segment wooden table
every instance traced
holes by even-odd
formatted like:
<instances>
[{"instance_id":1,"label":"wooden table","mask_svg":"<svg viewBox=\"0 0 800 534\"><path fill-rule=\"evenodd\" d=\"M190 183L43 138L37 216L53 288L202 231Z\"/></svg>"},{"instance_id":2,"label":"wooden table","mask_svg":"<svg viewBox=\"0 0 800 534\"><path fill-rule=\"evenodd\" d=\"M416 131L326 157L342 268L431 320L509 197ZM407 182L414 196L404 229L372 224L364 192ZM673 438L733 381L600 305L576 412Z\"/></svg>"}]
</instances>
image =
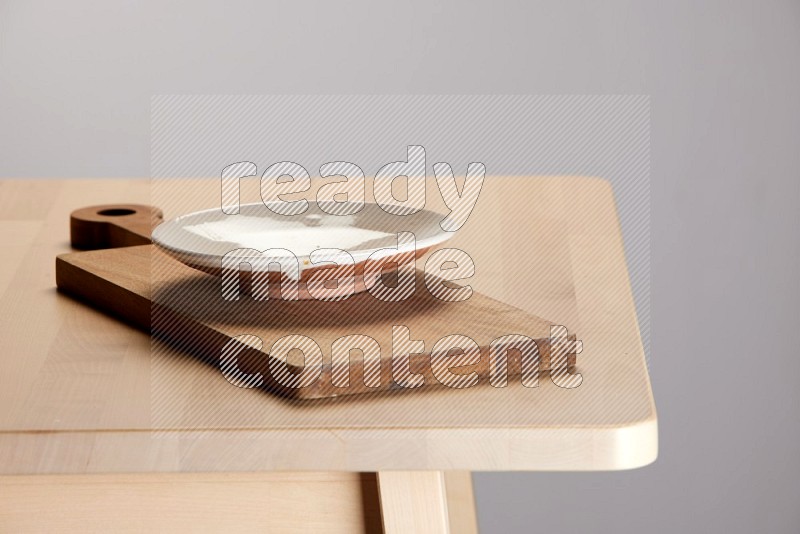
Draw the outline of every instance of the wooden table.
<instances>
[{"instance_id":1,"label":"wooden table","mask_svg":"<svg viewBox=\"0 0 800 534\"><path fill-rule=\"evenodd\" d=\"M560 389L544 377L535 390L513 383L503 390L481 385L467 390L438 390L310 404L290 403L256 390L234 390L218 371L168 347L151 352L151 337L55 291L54 255L69 251L68 213L87 204L151 203L152 186L148 180L0 180L0 241L5 246L0 269L0 495L0 531L171 531L274 530L425 532L468 532L476 530L470 470L609 470L635 468L652 462L657 456L657 419L631 292L612 191L607 182L598 179L554 177L488 178L470 221L450 243L473 256L477 275L469 282L478 291L569 327L584 344L577 363L584 382L576 389ZM171 355L171 373L154 375L154 353ZM168 217L178 214L176 206L160 205Z\"/></svg>"}]
</instances>

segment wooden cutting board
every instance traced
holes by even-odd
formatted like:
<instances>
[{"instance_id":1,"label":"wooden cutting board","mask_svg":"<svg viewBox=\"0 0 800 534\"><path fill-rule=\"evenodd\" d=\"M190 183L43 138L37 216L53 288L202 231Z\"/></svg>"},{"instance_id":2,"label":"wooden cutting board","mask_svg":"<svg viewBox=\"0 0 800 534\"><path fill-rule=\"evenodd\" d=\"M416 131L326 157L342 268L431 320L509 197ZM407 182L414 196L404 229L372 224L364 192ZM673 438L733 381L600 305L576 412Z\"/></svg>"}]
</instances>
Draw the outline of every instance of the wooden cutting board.
<instances>
[{"instance_id":1,"label":"wooden cutting board","mask_svg":"<svg viewBox=\"0 0 800 534\"><path fill-rule=\"evenodd\" d=\"M412 339L424 341L425 353L410 356L410 370L425 377L420 390L443 386L433 375L430 350L440 338L459 333L474 340L480 346L480 362L451 369L454 374L476 374L484 382L489 376L489 343L507 334L521 334L536 340L539 351L539 371L550 370L550 334L551 322L476 292L464 302L444 302L430 295L418 270L416 289L412 296L401 302L383 302L363 292L341 302L256 300L246 297L237 301L222 300L218 278L191 268L160 252L149 240L150 230L163 219L160 209L141 205L111 205L84 208L71 214L71 239L74 247L86 250L56 257L56 281L59 289L189 352L209 364L219 367L222 351L231 340L243 335L257 336L264 343L261 350L247 348L238 355L238 365L242 372L261 375L264 389L300 400L404 389L392 380L392 326L406 326ZM304 388L287 387L272 376L268 351L276 340L289 334L299 334L314 339L324 354L318 378ZM377 388L365 385L363 353L357 350L350 352L348 387L337 387L333 382L330 347L336 339L355 333L372 337L380 346L380 380ZM520 351L512 350L508 354L508 378L521 375ZM290 357L286 363L291 374L303 372L304 360ZM567 355L569 369L575 366L575 355Z\"/></svg>"}]
</instances>

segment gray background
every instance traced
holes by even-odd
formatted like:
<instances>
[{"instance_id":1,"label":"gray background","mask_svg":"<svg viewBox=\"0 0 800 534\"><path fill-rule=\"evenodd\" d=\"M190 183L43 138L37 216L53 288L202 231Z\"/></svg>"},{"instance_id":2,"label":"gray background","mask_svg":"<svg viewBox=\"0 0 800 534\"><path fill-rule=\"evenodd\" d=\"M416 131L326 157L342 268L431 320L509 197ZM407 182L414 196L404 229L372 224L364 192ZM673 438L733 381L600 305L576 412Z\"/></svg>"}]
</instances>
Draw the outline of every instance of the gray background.
<instances>
[{"instance_id":1,"label":"gray background","mask_svg":"<svg viewBox=\"0 0 800 534\"><path fill-rule=\"evenodd\" d=\"M480 522L485 532L800 532L800 439L797 342L800 246L797 203L800 193L800 2L747 2L571 2L399 2L379 5L373 2L194 2L0 1L0 177L147 176L150 168L149 97L155 93L223 94L228 93L631 93L652 95L652 345L650 365L659 414L661 453L657 463L641 470L613 473L483 473L475 476Z\"/></svg>"}]
</instances>

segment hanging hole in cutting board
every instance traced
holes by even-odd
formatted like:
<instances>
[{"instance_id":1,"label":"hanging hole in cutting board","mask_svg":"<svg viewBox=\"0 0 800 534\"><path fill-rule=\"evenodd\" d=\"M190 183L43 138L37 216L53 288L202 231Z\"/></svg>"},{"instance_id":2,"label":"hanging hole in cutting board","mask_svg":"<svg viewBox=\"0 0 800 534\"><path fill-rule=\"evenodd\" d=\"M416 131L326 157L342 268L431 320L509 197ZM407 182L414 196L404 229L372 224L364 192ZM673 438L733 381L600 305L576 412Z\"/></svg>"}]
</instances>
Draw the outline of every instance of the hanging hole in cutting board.
<instances>
[{"instance_id":1,"label":"hanging hole in cutting board","mask_svg":"<svg viewBox=\"0 0 800 534\"><path fill-rule=\"evenodd\" d=\"M105 209L98 211L98 215L117 217L118 216L123 216L135 214L136 210L131 209L127 208L108 208L110 209Z\"/></svg>"}]
</instances>

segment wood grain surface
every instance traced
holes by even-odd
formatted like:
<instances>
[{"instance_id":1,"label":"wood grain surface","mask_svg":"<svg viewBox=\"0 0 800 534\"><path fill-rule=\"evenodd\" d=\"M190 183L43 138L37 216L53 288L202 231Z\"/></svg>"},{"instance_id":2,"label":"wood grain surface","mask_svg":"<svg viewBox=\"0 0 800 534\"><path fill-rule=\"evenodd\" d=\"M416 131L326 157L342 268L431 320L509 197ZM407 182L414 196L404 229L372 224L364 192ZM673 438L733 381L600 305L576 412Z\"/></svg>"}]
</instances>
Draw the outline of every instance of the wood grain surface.
<instances>
[{"instance_id":1,"label":"wood grain surface","mask_svg":"<svg viewBox=\"0 0 800 534\"><path fill-rule=\"evenodd\" d=\"M184 474L53 475L0 477L0 532L117 533L167 532L206 533L234 532L239 533L295 533L300 532L353 534L382 532L380 503L374 474L343 473L231 473Z\"/></svg>"}]
</instances>

